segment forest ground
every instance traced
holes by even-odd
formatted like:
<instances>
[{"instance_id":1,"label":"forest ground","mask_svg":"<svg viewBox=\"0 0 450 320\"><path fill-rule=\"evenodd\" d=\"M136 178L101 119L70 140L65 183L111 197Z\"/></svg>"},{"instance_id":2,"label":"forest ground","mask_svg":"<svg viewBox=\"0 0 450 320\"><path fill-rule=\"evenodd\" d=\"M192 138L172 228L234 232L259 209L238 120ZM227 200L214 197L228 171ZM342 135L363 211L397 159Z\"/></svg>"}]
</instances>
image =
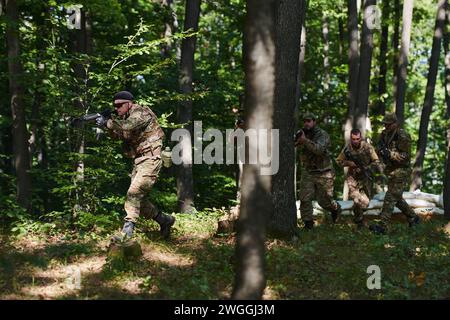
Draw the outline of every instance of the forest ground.
<instances>
[{"instance_id":1,"label":"forest ground","mask_svg":"<svg viewBox=\"0 0 450 320\"><path fill-rule=\"evenodd\" d=\"M157 225L152 221L141 222L137 235L144 255L139 260L116 263L108 259L107 252L109 234L89 233L70 231L49 234L30 234L20 237L14 236L10 231L2 230L0 236L0 299L229 299L234 279L234 256L235 234L215 234L219 214L199 214L195 216L177 214L177 221L171 240L165 241L160 238ZM327 219L320 219L318 227L311 232L301 232L296 241L267 240L267 285L264 299L450 299L450 247L448 223L441 218L424 218L424 222L415 228L409 228L405 222L394 224L389 234L382 236L373 235L367 230L357 231L352 224L350 218L346 217L337 225L331 225ZM369 265L378 265L381 270L381 289L368 290L367 285ZM79 287L74 278L78 269L80 276Z\"/></svg>"}]
</instances>

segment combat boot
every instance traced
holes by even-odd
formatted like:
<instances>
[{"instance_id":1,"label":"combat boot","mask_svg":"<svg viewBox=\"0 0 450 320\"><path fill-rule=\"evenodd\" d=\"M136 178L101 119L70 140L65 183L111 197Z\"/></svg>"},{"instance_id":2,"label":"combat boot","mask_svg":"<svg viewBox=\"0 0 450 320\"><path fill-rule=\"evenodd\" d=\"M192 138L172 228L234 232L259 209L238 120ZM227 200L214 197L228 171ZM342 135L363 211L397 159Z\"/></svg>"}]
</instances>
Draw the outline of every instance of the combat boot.
<instances>
[{"instance_id":1,"label":"combat boot","mask_svg":"<svg viewBox=\"0 0 450 320\"><path fill-rule=\"evenodd\" d=\"M338 203L338 208L335 210L331 211L331 215L333 223L337 223L338 222L341 215L342 209L340 205Z\"/></svg>"},{"instance_id":2,"label":"combat boot","mask_svg":"<svg viewBox=\"0 0 450 320\"><path fill-rule=\"evenodd\" d=\"M168 239L170 235L170 232L171 228L175 222L175 217L168 215L159 212L156 217L152 218L160 225L160 233L164 239Z\"/></svg>"},{"instance_id":3,"label":"combat boot","mask_svg":"<svg viewBox=\"0 0 450 320\"><path fill-rule=\"evenodd\" d=\"M111 239L111 242L115 243L122 242L127 239L131 238L133 234L135 226L135 223L130 221L126 221L123 226L123 228L120 234L113 235Z\"/></svg>"},{"instance_id":4,"label":"combat boot","mask_svg":"<svg viewBox=\"0 0 450 320\"><path fill-rule=\"evenodd\" d=\"M386 230L385 227L382 226L378 224L374 224L376 225L371 225L369 226L369 230L376 234L386 234Z\"/></svg>"},{"instance_id":5,"label":"combat boot","mask_svg":"<svg viewBox=\"0 0 450 320\"><path fill-rule=\"evenodd\" d=\"M310 221L304 221L305 229L310 230L312 230L314 226L314 221L312 220Z\"/></svg>"},{"instance_id":6,"label":"combat boot","mask_svg":"<svg viewBox=\"0 0 450 320\"><path fill-rule=\"evenodd\" d=\"M421 221L419 217L417 215L410 221L409 222L409 227L413 227L418 224L420 224Z\"/></svg>"}]
</instances>

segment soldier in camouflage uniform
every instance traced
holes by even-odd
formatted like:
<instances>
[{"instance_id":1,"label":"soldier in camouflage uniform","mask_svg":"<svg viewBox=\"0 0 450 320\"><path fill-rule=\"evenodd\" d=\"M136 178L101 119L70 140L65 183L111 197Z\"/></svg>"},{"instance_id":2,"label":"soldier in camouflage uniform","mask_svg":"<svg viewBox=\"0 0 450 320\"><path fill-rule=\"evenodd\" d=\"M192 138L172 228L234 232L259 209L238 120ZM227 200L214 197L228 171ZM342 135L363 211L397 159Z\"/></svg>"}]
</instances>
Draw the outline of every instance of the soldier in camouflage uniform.
<instances>
[{"instance_id":1,"label":"soldier in camouflage uniform","mask_svg":"<svg viewBox=\"0 0 450 320\"><path fill-rule=\"evenodd\" d=\"M170 234L170 230L175 221L174 217L158 211L148 198L149 193L156 180L162 165L161 155L162 141L164 134L158 123L157 118L150 108L134 104L132 94L126 91L118 92L114 97L114 105L117 115L111 119L107 120L103 118L97 119L97 125L106 125L110 133L114 138L123 140L124 151L126 156L133 159L134 164L131 179L131 184L127 193L124 207L126 212L125 223L123 227L121 236L116 236L113 240L121 239L132 236L137 219L141 215L147 218L153 218L160 226L161 233L164 238L168 238Z\"/></svg>"},{"instance_id":2,"label":"soldier in camouflage uniform","mask_svg":"<svg viewBox=\"0 0 450 320\"><path fill-rule=\"evenodd\" d=\"M353 200L354 204L353 209L354 217L353 222L360 228L364 227L363 210L368 207L370 200L371 182L372 178L371 174L373 169L374 170L380 171L380 162L374 147L369 143L362 140L362 136L360 130L354 128L351 132L351 141L344 148L336 159L337 164L342 167L349 167L348 173L346 178L349 189L349 197Z\"/></svg>"},{"instance_id":3,"label":"soldier in camouflage uniform","mask_svg":"<svg viewBox=\"0 0 450 320\"><path fill-rule=\"evenodd\" d=\"M314 225L313 216L313 207L312 202L315 196L321 207L331 212L333 223L337 222L341 212L341 207L333 198L335 173L330 155L328 149L330 145L330 139L328 134L322 129L316 126L316 116L311 113L307 113L304 117L304 123L303 134L297 135L295 145L299 147L301 163L303 167L299 195L301 216L306 229L312 229Z\"/></svg>"},{"instance_id":4,"label":"soldier in camouflage uniform","mask_svg":"<svg viewBox=\"0 0 450 320\"><path fill-rule=\"evenodd\" d=\"M378 149L378 153L385 165L384 172L388 180L388 188L384 200L381 216L381 223L370 227L371 230L376 233L385 233L389 224L394 207L397 206L408 219L410 227L420 222L419 218L403 198L402 196L404 188L408 184L411 172L410 163L410 158L411 138L409 134L398 126L396 114L386 114L383 121L385 128L381 134Z\"/></svg>"}]
</instances>

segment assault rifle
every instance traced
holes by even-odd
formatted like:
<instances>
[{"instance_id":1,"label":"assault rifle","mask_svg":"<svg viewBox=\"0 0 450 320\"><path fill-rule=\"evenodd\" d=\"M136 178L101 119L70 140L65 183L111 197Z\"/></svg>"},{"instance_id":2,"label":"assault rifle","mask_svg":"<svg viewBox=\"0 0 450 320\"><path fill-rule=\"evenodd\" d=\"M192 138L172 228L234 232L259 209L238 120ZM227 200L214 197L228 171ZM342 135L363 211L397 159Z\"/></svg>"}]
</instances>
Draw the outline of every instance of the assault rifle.
<instances>
[{"instance_id":1,"label":"assault rifle","mask_svg":"<svg viewBox=\"0 0 450 320\"><path fill-rule=\"evenodd\" d=\"M296 143L299 138L303 135L304 135L304 133L303 129L299 129L294 135L294 143Z\"/></svg>"},{"instance_id":2,"label":"assault rifle","mask_svg":"<svg viewBox=\"0 0 450 320\"><path fill-rule=\"evenodd\" d=\"M344 153L346 159L355 163L358 168L360 169L364 176L366 178L372 181L372 177L373 175L372 171L368 168L366 168L359 158L357 158L353 156L348 148L345 148Z\"/></svg>"},{"instance_id":3,"label":"assault rifle","mask_svg":"<svg viewBox=\"0 0 450 320\"><path fill-rule=\"evenodd\" d=\"M386 144L383 139L380 139L378 147L379 152L384 163L386 164L390 159L390 152Z\"/></svg>"},{"instance_id":4,"label":"assault rifle","mask_svg":"<svg viewBox=\"0 0 450 320\"><path fill-rule=\"evenodd\" d=\"M110 119L114 111L109 110L111 109L107 109L103 111L98 113L93 113L84 115L80 117L76 117L71 119L69 124L73 127L77 127L81 125L82 123L87 122L95 122L98 118L102 117L106 119Z\"/></svg>"}]
</instances>

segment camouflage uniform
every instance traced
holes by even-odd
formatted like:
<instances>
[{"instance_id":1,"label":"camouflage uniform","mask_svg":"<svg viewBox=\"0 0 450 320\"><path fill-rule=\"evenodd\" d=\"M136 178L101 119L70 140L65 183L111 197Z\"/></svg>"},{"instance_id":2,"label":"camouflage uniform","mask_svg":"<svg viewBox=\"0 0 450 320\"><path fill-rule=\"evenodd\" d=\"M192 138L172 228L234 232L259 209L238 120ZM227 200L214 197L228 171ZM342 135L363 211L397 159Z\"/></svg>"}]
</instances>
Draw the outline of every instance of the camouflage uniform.
<instances>
[{"instance_id":1,"label":"camouflage uniform","mask_svg":"<svg viewBox=\"0 0 450 320\"><path fill-rule=\"evenodd\" d=\"M363 210L368 207L370 200L371 181L369 179L360 168L350 167L349 168L347 179L349 190L349 196L354 202L353 210L354 216L354 223L361 226L363 223ZM350 142L341 152L336 159L337 164L342 167L347 166L347 161L352 161L345 156L346 151L350 152L351 156L363 165L363 167L368 169L371 167L380 172L380 164L379 159L374 148L369 142L361 141L360 147L357 149L353 147Z\"/></svg>"},{"instance_id":2,"label":"camouflage uniform","mask_svg":"<svg viewBox=\"0 0 450 320\"><path fill-rule=\"evenodd\" d=\"M335 173L329 153L328 149L330 145L330 139L328 134L317 126L309 131L305 132L306 142L299 147L300 154L300 158L303 168L300 184L299 198L300 202L300 210L302 219L305 223L313 221L313 208L312 201L315 197L321 207L331 212L336 214L340 212L340 206L333 198Z\"/></svg>"},{"instance_id":3,"label":"camouflage uniform","mask_svg":"<svg viewBox=\"0 0 450 320\"><path fill-rule=\"evenodd\" d=\"M113 137L124 140L123 144L125 155L134 159L134 164L131 179L131 184L128 190L125 203L126 221L136 222L137 218L141 215L150 218L154 218L158 213L157 209L147 198L150 191L156 180L162 165L161 155L162 141L164 134L158 123L156 115L147 107L134 104L127 114L120 118L118 117L108 120L107 127L110 131Z\"/></svg>"},{"instance_id":4,"label":"camouflage uniform","mask_svg":"<svg viewBox=\"0 0 450 320\"><path fill-rule=\"evenodd\" d=\"M385 196L381 216L381 224L385 229L389 223L394 207L397 206L408 219L410 223L417 219L417 215L415 213L403 198L402 196L404 188L408 185L411 173L410 164L410 158L411 138L409 134L402 129L398 128L394 132L389 133L385 130L381 133L380 140L380 144L384 143L387 147L390 153L390 159L384 164L386 164L384 172L388 179L388 189ZM378 151L381 158L380 150Z\"/></svg>"}]
</instances>

